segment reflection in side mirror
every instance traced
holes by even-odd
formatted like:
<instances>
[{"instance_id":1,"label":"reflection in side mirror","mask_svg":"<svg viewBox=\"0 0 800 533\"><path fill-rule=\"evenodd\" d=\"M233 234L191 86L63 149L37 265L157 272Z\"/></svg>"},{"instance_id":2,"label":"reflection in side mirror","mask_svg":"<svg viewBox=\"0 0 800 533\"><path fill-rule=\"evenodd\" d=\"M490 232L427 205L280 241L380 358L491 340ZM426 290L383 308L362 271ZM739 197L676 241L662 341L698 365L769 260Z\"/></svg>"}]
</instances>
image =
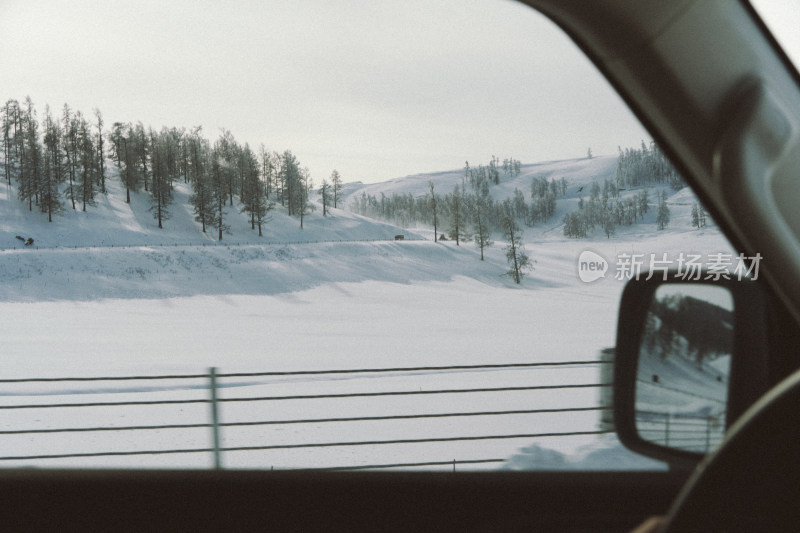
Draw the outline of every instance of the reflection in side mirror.
<instances>
[{"instance_id":1,"label":"reflection in side mirror","mask_svg":"<svg viewBox=\"0 0 800 533\"><path fill-rule=\"evenodd\" d=\"M733 347L734 306L732 295L727 288L709 285L677 283L659 286L648 310L641 340L635 396L635 418L636 430L642 439L653 444L699 453L706 453L722 441L726 426L728 387Z\"/></svg>"}]
</instances>

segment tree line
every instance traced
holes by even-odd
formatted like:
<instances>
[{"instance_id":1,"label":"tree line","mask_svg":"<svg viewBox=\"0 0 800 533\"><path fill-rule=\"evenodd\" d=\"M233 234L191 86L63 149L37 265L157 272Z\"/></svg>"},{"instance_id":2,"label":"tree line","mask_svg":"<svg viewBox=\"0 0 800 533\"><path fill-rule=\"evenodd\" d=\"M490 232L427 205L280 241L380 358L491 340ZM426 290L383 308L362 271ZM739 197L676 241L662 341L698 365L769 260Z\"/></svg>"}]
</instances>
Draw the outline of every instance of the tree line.
<instances>
[{"instance_id":1,"label":"tree line","mask_svg":"<svg viewBox=\"0 0 800 533\"><path fill-rule=\"evenodd\" d=\"M704 360L731 353L733 336L731 329L733 322L733 312L707 301L677 293L653 300L647 314L643 336L643 345L646 349L663 360L674 354L681 354L685 357L694 359L699 368L703 367Z\"/></svg>"},{"instance_id":2,"label":"tree line","mask_svg":"<svg viewBox=\"0 0 800 533\"><path fill-rule=\"evenodd\" d=\"M674 190L679 190L685 186L681 176L654 142L650 143L649 147L642 141L640 149L635 148L619 149L615 180L604 180L602 190L598 182L593 182L590 189L588 201L580 196L577 210L565 215L563 221L563 231L565 236L573 238L585 238L599 226L608 239L615 234L618 226L630 226L640 221L649 210L650 192L646 187L650 185L668 185ZM670 212L667 202L667 190L661 189L656 195L656 221L658 230L666 229L670 221ZM693 209L693 226L700 228L705 225L705 212L696 205ZM620 192L634 187L645 187L636 193L620 199Z\"/></svg>"},{"instance_id":3,"label":"tree line","mask_svg":"<svg viewBox=\"0 0 800 533\"><path fill-rule=\"evenodd\" d=\"M111 161L126 192L126 202L130 203L130 192L144 191L149 194L150 210L160 229L169 218L174 200L174 184L181 180L192 188L190 203L203 232L215 230L220 241L229 230L228 215L238 199L240 211L248 213L252 229L262 234L263 225L269 221L269 213L279 203L289 215L299 217L301 229L304 218L314 207L308 202L313 183L309 172L291 151L269 152L262 143L257 151L238 142L230 131L224 129L213 143L204 137L200 126L192 129L163 127L157 131L140 123L114 122L109 132L105 130L101 112L95 108L91 122L79 111L73 111L66 103L57 117L47 105L41 122L29 96L23 103L10 98L0 110L0 124L2 148L2 175L9 187L16 186L17 196L32 212L35 206L53 222L53 216L68 208L85 210L96 205L98 196L107 194L107 158ZM339 203L342 186L342 177L334 170L329 180L324 180L321 191L324 215Z\"/></svg>"},{"instance_id":4,"label":"tree line","mask_svg":"<svg viewBox=\"0 0 800 533\"><path fill-rule=\"evenodd\" d=\"M667 184L674 190L679 190L685 186L683 179L654 141L648 146L643 140L640 149L634 148L618 149L619 153L617 162L616 181L619 188Z\"/></svg>"},{"instance_id":5,"label":"tree line","mask_svg":"<svg viewBox=\"0 0 800 533\"><path fill-rule=\"evenodd\" d=\"M602 190L597 182L592 183L587 200L580 196L577 210L565 215L563 230L565 236L575 238L584 238L598 227L602 228L605 235L609 238L614 235L618 226L630 226L640 221L649 210L650 194L649 189L645 188L626 198L620 198L620 192L613 181L606 179L603 185ZM656 194L657 206L657 214L656 219L659 230L663 230L668 224L670 219L670 210L666 203L667 197L667 191L663 189Z\"/></svg>"},{"instance_id":6,"label":"tree line","mask_svg":"<svg viewBox=\"0 0 800 533\"><path fill-rule=\"evenodd\" d=\"M482 228L488 233L502 231L503 218L510 217L530 227L548 220L555 214L556 199L566 194L568 186L567 179L532 177L528 201L522 191L515 187L512 197L497 202L491 195L491 187L499 183L499 160L493 157L489 165L473 167L466 163L461 184L455 185L451 191L443 194L436 190L434 182L430 182L428 193L416 197L410 193L399 193L372 195L365 192L351 201L349 209L357 214L387 221L403 227L421 224L435 227L436 239L448 238L457 242L468 239ZM512 159L514 163L507 166L509 175L519 175L520 162Z\"/></svg>"},{"instance_id":7,"label":"tree line","mask_svg":"<svg viewBox=\"0 0 800 533\"><path fill-rule=\"evenodd\" d=\"M528 197L518 188L514 189L512 196L501 201L493 200L489 188L499 183L501 167L507 175L518 176L520 165L514 158L504 160L502 168L494 155L489 164L472 167L467 163L464 169L464 179L448 193L439 196L431 182L429 193L415 197L410 193L374 196L364 192L352 201L349 209L364 216L385 220L404 227L420 224L432 226L437 239L448 238L457 242L474 237L483 242L494 232L503 231L503 218L511 218L530 227L546 222L554 216L558 199L567 195L568 183L565 178L532 177ZM669 225L671 214L667 202L668 192L661 187L651 199L651 191L642 184L667 185L676 190L684 186L683 180L653 142L649 147L643 143L641 149L620 150L617 166L616 178L591 183L588 198L580 197L577 210L563 216L563 230L565 237L584 238L600 227L608 238L616 233L618 226L630 226L641 221L651 208L650 201L655 203L657 228L662 231ZM706 215L699 203L693 208L692 225L699 228L706 224ZM643 187L640 191L622 198L620 193L629 187Z\"/></svg>"},{"instance_id":8,"label":"tree line","mask_svg":"<svg viewBox=\"0 0 800 533\"><path fill-rule=\"evenodd\" d=\"M491 238L493 232L500 231L507 243L506 254L510 267L506 274L519 284L526 272L532 268L532 263L525 251L522 242L522 231L517 220L523 220L530 225L535 221L542 221L552 215L555 209L555 194L565 194L567 186L566 179L548 181L543 178L534 178L531 187L531 203L526 202L522 192L516 189L514 197L497 202L491 197L490 186L499 184L501 168L507 177L519 175L521 163L513 158L504 159L502 166L494 155L489 164L472 167L466 162L461 184L456 184L452 191L443 195L438 192L433 181L429 181L429 192L415 198L411 193L386 195L382 192L379 197L362 192L361 196L351 201L350 210L367 217L385 220L404 227L416 224L424 224L434 227L434 241L453 240L458 247L463 242L473 241L480 250L480 259L484 261L486 248L494 244Z\"/></svg>"},{"instance_id":9,"label":"tree line","mask_svg":"<svg viewBox=\"0 0 800 533\"><path fill-rule=\"evenodd\" d=\"M0 110L0 125L2 148L2 176L10 189L16 185L18 199L48 215L48 221L68 208L85 211L97 205L98 196L108 194L106 160L110 161L125 191L125 203L131 203L131 192L147 192L153 218L162 230L170 217L175 199L174 186L180 179L191 188L190 205L203 234L213 230L220 241L230 231L229 214L234 205L249 216L251 226L260 236L272 210L280 203L289 216L299 217L301 230L304 218L313 208L308 199L313 185L310 173L289 149L281 153L268 151L263 144L255 151L246 143L241 145L227 129L213 142L203 136L201 127L186 129L166 126L157 131L138 123L113 122L110 130L105 130L102 113L95 108L91 122L79 111L73 111L67 103L57 117L46 105L41 123L31 98L27 97L23 104L10 98ZM449 219L448 234L457 243L474 235L483 259L483 248L491 245L489 224L501 227L508 241L506 253L510 267L507 273L518 284L531 265L521 240L522 234L512 214L517 207L506 201L498 207L489 196L488 183L499 183L500 168L507 175L519 175L521 162L510 157L501 162L494 156L488 166L471 169L467 163L464 183L442 199L430 183L431 197L420 202L404 196L394 198L389 208L383 198L384 213L421 210L436 223L440 216ZM318 190L324 215L339 204L343 185L341 175L335 169ZM364 200L364 212L372 210L376 200ZM472 193L466 190L467 179L472 185Z\"/></svg>"},{"instance_id":10,"label":"tree line","mask_svg":"<svg viewBox=\"0 0 800 533\"><path fill-rule=\"evenodd\" d=\"M53 216L64 209L64 199L74 209L95 205L97 195L106 193L106 171L103 156L104 144L102 115L99 110L94 110L94 119L91 123L81 112L75 112L65 103L60 115L55 116L47 105L40 125L34 104L29 97L21 104L16 100L8 100L0 111L0 122L3 162L2 175L9 187L16 182L18 199L26 204L31 212L36 206L52 222Z\"/></svg>"}]
</instances>

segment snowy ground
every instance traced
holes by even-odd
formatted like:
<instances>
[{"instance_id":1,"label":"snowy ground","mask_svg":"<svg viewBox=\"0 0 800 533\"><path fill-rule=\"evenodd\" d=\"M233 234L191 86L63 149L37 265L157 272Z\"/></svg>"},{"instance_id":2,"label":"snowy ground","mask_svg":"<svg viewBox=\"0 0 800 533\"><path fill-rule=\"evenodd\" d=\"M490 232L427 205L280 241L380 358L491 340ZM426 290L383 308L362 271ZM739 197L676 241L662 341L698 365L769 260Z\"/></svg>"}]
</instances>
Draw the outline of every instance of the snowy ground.
<instances>
[{"instance_id":1,"label":"snowy ground","mask_svg":"<svg viewBox=\"0 0 800 533\"><path fill-rule=\"evenodd\" d=\"M676 194L672 227L657 233L652 224L623 229L618 237L578 241L561 237L557 225L526 231L527 250L536 268L518 288L501 274L507 269L501 243L491 248L482 263L475 247L419 240L425 229L413 233L337 210L331 218L313 212L300 231L295 220L276 211L261 240L251 231L243 214L232 216L232 233L219 245L200 233L190 213L176 209L166 231L156 229L140 194L130 207L111 196L88 214L67 212L54 230L36 214L30 214L0 186L0 330L5 378L63 376L199 373L214 365L222 372L372 368L597 360L601 349L614 345L618 301L624 282L614 279L614 259L620 252L663 253L727 251L727 245L716 230L693 231L688 224L689 201L684 206ZM508 462L474 466L486 468L650 468L658 464L630 456L609 435L476 441L457 446L451 442L374 447L336 447L228 454L223 461L229 467L314 467L499 458ZM434 419L353 424L338 423L231 428L223 432L223 446L597 430L598 412ZM483 394L223 404L222 421L346 416L596 406L598 389L587 389ZM555 370L457 371L354 377L234 380L221 390L221 397L462 388L598 382L596 367ZM1 435L2 456L116 449L201 448L209 446L208 428L190 430L77 434ZM124 425L208 422L206 404L180 405L176 408L31 410L5 410L0 431L107 424ZM0 401L3 405L132 399L182 399L208 396L202 380L191 387L173 382L163 391L144 384L120 393L117 384L81 387L73 383L0 384ZM211 456L201 454L36 461L36 466L150 466L207 467ZM586 285L577 276L577 257L588 247L612 262L607 278ZM18 245L14 235L36 236L36 250ZM394 242L397 232L412 240ZM33 463L6 461L5 466Z\"/></svg>"}]
</instances>

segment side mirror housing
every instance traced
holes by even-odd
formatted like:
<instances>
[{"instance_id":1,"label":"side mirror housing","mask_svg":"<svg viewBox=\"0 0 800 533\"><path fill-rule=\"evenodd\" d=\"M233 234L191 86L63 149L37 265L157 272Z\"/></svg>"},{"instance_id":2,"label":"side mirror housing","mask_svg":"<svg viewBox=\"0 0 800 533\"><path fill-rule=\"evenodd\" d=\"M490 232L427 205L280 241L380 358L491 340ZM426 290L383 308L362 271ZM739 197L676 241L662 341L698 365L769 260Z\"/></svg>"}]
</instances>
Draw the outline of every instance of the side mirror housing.
<instances>
[{"instance_id":1,"label":"side mirror housing","mask_svg":"<svg viewBox=\"0 0 800 533\"><path fill-rule=\"evenodd\" d=\"M614 425L621 442L632 451L664 461L676 468L692 468L723 439L726 429L759 397L768 390L768 354L765 298L758 284L751 280L686 280L671 276L667 279L634 279L627 284L621 299L614 363L613 393Z\"/></svg>"}]
</instances>

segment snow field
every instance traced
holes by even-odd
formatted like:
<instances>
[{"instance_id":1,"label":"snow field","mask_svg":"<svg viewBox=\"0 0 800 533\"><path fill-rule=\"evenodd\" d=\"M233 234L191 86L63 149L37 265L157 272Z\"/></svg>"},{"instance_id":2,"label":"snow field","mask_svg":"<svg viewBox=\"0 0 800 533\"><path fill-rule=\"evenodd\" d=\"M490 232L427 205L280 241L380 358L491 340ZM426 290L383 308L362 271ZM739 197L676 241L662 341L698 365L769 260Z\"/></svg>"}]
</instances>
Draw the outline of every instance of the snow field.
<instances>
[{"instance_id":1,"label":"snow field","mask_svg":"<svg viewBox=\"0 0 800 533\"><path fill-rule=\"evenodd\" d=\"M619 296L625 283L614 278L614 259L619 253L716 252L729 249L717 230L692 231L686 220L692 200L676 196L671 227L658 233L652 223L620 229L618 236L577 241L564 238L556 218L551 226L524 229L527 252L537 263L519 287L502 275L507 269L501 242L488 249L484 263L474 245L392 240L398 232L415 239L415 233L336 210L331 218L314 212L299 231L296 220L276 212L259 240L242 213L231 216L232 235L215 245L178 201L165 231L159 231L148 213L144 194L135 195L131 205L121 202L118 190L89 213L65 212L63 222L49 226L13 199L0 183L0 317L0 342L5 378L200 373L213 366L222 372L308 370L597 360L601 349L614 345ZM605 467L658 467L622 450L612 436L549 438L235 452L223 456L225 467L287 468L351 466L389 463L502 458L506 468L591 468L590 458ZM572 413L223 428L223 447L596 430L598 412ZM221 422L589 406L597 405L597 388L541 391L234 403L221 404ZM513 386L597 382L596 368L420 373L408 375L235 380L219 392L222 397ZM208 428L180 430L0 436L2 456L118 450L209 447ZM208 422L206 403L161 407L37 410L4 410L0 430ZM115 385L79 387L72 383L0 385L0 405L69 402L207 398L208 391L168 382L166 391L139 384L120 393ZM209 453L36 461L35 466L209 467ZM588 182L613 167L601 157L593 163L561 162L526 170L532 172L570 172L570 183ZM606 278L587 285L577 278L577 258L583 249L595 250L611 262ZM37 249L19 247L14 234L35 235ZM2 462L2 466L33 465L29 462ZM492 463L468 468L499 468ZM175 194L189 195L181 184Z\"/></svg>"},{"instance_id":2,"label":"snow field","mask_svg":"<svg viewBox=\"0 0 800 533\"><path fill-rule=\"evenodd\" d=\"M594 430L595 412L573 414L568 421L556 414L486 416L362 422L346 422L222 428L222 446L228 447L420 438L437 438L558 431ZM220 417L223 422L443 413L497 410L591 406L596 393L589 389L578 392L534 391L392 397L222 403ZM524 386L533 383L573 382L578 377L592 383L594 371L575 369L548 370L447 372L348 378L299 379L265 384L235 384L240 378L230 378L235 386L221 388L221 398L379 391L435 390L443 387L455 389L500 386ZM288 450L231 452L223 455L225 467L280 468L348 466L425 461L504 458L529 439L319 448ZM4 436L4 454L35 454L210 447L209 429L196 429L101 433ZM59 409L58 427L96 426L101 422L113 426L208 422L208 405L81 408ZM163 466L208 467L210 453L183 455L44 460L36 462L41 466ZM60 396L17 396L13 402L35 403L60 401L120 401L143 398L141 393L102 393ZM12 411L4 426L34 429L51 426L54 421L29 416L32 411ZM207 392L178 390L147 393L147 399L186 399L207 397ZM22 461L8 464L23 465Z\"/></svg>"}]
</instances>

